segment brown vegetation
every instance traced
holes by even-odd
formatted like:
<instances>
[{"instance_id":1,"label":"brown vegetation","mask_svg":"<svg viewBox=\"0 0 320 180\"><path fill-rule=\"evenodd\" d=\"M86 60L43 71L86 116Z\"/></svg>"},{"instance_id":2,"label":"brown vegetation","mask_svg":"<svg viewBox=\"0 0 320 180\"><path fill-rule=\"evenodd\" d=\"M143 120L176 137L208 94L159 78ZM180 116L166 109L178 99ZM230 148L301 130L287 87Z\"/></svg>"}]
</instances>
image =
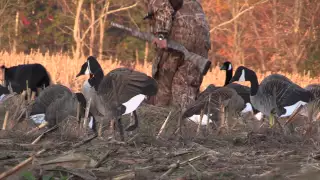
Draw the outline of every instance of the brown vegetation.
<instances>
[{"instance_id":1,"label":"brown vegetation","mask_svg":"<svg viewBox=\"0 0 320 180\"><path fill-rule=\"evenodd\" d=\"M21 53L17 54L17 53L0 52L0 64L3 64L9 67L20 64L35 63L40 63L44 65L49 72L54 83L60 83L69 87L75 91L79 91L85 78L88 77L80 77L76 79L75 76L79 71L81 66L85 60L85 58L74 59L64 54L59 54L49 55L49 53L44 54L37 52L32 52L28 55ZM149 75L151 75L151 66L152 66L150 62L141 62L127 63L121 62L116 59L108 59L106 60L99 60L99 62L103 68L104 72L106 74L113 69L121 66L126 67L134 68L139 71L147 73ZM220 86L224 84L225 76L225 72L220 70L219 65L211 68L212 69L204 78L201 88L202 90L210 84ZM297 74L278 71L277 73L283 74L293 81L303 87L309 84L314 83L319 83L320 78L311 78L307 72L304 72L304 75ZM261 73L260 70L256 70L259 81L268 75L275 72L268 71L264 73ZM235 69L239 64L234 64ZM250 68L253 68L255 71L254 67L247 66ZM245 84L249 85L248 83Z\"/></svg>"}]
</instances>

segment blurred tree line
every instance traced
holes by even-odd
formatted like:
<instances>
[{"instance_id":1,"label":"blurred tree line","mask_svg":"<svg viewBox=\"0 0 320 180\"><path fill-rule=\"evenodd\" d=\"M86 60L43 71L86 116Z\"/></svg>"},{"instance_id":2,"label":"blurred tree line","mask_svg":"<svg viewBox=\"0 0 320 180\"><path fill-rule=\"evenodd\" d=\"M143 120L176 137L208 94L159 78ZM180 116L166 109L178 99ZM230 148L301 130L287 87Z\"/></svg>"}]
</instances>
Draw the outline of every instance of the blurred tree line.
<instances>
[{"instance_id":1,"label":"blurred tree line","mask_svg":"<svg viewBox=\"0 0 320 180\"><path fill-rule=\"evenodd\" d=\"M147 11L147 0L12 0L0 0L0 49L11 52L22 52L29 53L31 49L38 49L42 52L59 53L59 52L68 53L76 58L83 56L93 55L105 60L111 56L123 61L146 60L146 49L148 53L148 61L152 60L153 52L150 44L117 32L108 31L108 24L111 20L142 31L148 31L148 22L142 19ZM205 11L211 30L212 48L210 52L210 59L216 64L228 59L237 65L241 64L265 71L287 71L296 73L309 71L314 76L319 74L318 67L320 67L320 1L315 0L200 0Z\"/></svg>"},{"instance_id":2,"label":"blurred tree line","mask_svg":"<svg viewBox=\"0 0 320 180\"><path fill-rule=\"evenodd\" d=\"M11 52L23 52L28 53L33 49L38 49L43 53L47 52L54 53L64 52L76 57L92 55L102 58L108 58L112 56L118 59L125 60L136 60L137 56L143 60L146 43L139 40L122 34L118 32L113 32L109 33L107 29L109 21L114 21L130 27L137 28L143 31L147 31L147 22L142 20L147 11L144 3L138 3L132 0L37 0L2 0L0 3L0 49Z\"/></svg>"}]
</instances>

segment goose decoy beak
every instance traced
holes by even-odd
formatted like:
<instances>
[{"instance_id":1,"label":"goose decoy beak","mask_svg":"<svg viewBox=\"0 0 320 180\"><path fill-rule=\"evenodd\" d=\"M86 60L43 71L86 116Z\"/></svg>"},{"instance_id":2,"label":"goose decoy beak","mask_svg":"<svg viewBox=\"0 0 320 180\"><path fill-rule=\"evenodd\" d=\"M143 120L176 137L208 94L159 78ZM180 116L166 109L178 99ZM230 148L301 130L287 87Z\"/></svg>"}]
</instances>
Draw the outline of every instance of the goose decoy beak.
<instances>
[{"instance_id":1,"label":"goose decoy beak","mask_svg":"<svg viewBox=\"0 0 320 180\"><path fill-rule=\"evenodd\" d=\"M82 75L83 74L79 73L76 75L76 78Z\"/></svg>"},{"instance_id":2,"label":"goose decoy beak","mask_svg":"<svg viewBox=\"0 0 320 180\"><path fill-rule=\"evenodd\" d=\"M222 65L220 68L220 70L227 70L225 66L226 65Z\"/></svg>"}]
</instances>

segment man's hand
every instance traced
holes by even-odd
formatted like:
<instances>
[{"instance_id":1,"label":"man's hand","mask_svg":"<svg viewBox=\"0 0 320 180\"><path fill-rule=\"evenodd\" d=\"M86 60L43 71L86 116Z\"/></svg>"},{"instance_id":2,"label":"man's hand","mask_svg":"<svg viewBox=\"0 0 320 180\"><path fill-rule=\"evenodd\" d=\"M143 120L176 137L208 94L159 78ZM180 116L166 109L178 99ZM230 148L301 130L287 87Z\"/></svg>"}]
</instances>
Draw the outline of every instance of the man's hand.
<instances>
[{"instance_id":1,"label":"man's hand","mask_svg":"<svg viewBox=\"0 0 320 180\"><path fill-rule=\"evenodd\" d=\"M154 38L153 40L153 44L156 44L156 46L162 49L167 49L167 40L165 39L160 40L159 38Z\"/></svg>"}]
</instances>

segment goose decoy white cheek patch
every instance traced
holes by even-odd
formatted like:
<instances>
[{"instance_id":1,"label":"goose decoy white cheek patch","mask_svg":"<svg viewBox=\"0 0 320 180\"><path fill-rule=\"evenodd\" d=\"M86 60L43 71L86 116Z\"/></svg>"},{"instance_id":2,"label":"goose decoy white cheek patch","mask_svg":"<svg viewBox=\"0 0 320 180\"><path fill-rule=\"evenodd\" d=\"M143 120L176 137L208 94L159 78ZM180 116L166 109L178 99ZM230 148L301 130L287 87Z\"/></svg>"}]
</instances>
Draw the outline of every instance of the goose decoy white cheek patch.
<instances>
[{"instance_id":1,"label":"goose decoy white cheek patch","mask_svg":"<svg viewBox=\"0 0 320 180\"><path fill-rule=\"evenodd\" d=\"M87 62L87 67L85 73L87 75L91 73L90 68L90 64L88 60Z\"/></svg>"},{"instance_id":2,"label":"goose decoy white cheek patch","mask_svg":"<svg viewBox=\"0 0 320 180\"><path fill-rule=\"evenodd\" d=\"M232 69L232 65L230 64L229 63L228 70L231 70Z\"/></svg>"},{"instance_id":3,"label":"goose decoy white cheek patch","mask_svg":"<svg viewBox=\"0 0 320 180\"><path fill-rule=\"evenodd\" d=\"M90 70L89 65L88 65L85 72L85 75L89 75L90 74Z\"/></svg>"},{"instance_id":4,"label":"goose decoy white cheek patch","mask_svg":"<svg viewBox=\"0 0 320 180\"><path fill-rule=\"evenodd\" d=\"M246 80L245 77L245 70L243 68L241 75L239 79L239 82L244 82Z\"/></svg>"}]
</instances>

